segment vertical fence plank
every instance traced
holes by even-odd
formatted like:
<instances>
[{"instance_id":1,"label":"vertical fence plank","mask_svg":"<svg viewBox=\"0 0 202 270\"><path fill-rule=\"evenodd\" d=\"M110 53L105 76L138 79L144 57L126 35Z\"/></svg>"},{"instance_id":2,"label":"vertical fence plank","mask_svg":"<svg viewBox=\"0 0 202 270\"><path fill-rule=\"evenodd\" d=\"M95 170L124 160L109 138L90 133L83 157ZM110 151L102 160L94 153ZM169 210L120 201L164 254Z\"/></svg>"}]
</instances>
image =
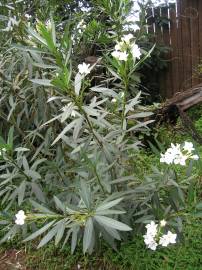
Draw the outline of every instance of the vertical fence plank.
<instances>
[{"instance_id":1,"label":"vertical fence plank","mask_svg":"<svg viewBox=\"0 0 202 270\"><path fill-rule=\"evenodd\" d=\"M154 9L150 8L148 9L147 9L146 13L146 17L147 25L148 33L150 36L150 40L153 41L154 37L154 23L153 10Z\"/></svg>"},{"instance_id":2,"label":"vertical fence plank","mask_svg":"<svg viewBox=\"0 0 202 270\"><path fill-rule=\"evenodd\" d=\"M181 0L177 0L177 35L178 53L178 74L179 88L179 92L181 92L183 88L184 77L184 73L183 56L183 49L182 32L182 22L181 15L182 9Z\"/></svg>"},{"instance_id":3,"label":"vertical fence plank","mask_svg":"<svg viewBox=\"0 0 202 270\"><path fill-rule=\"evenodd\" d=\"M177 17L176 6L175 4L171 4L169 5L170 23L170 30L171 48L171 53L172 63L171 61L172 69L172 82L173 86L172 91L172 95L175 93L180 91L180 83L179 78L180 74L179 63L180 62L179 49L180 44L178 44L178 30Z\"/></svg>"},{"instance_id":4,"label":"vertical fence plank","mask_svg":"<svg viewBox=\"0 0 202 270\"><path fill-rule=\"evenodd\" d=\"M167 69L168 70L164 71L163 82L164 80L163 84L165 85L165 93L166 97L171 97L172 95L173 90L172 75L172 61L171 63L172 56L172 52L173 51L169 50L164 57L167 62ZM170 43L171 38L170 37L170 31L169 26L170 28L169 17L168 6L166 6L161 8L161 18L168 23L163 23L162 26L163 42L166 46L170 47L171 44Z\"/></svg>"},{"instance_id":5,"label":"vertical fence plank","mask_svg":"<svg viewBox=\"0 0 202 270\"><path fill-rule=\"evenodd\" d=\"M200 0L199 0L198 5L199 21L199 59L201 62L202 58L202 1ZM202 82L202 76L200 76L200 82Z\"/></svg>"},{"instance_id":6,"label":"vertical fence plank","mask_svg":"<svg viewBox=\"0 0 202 270\"><path fill-rule=\"evenodd\" d=\"M161 27L159 23L159 19L161 16L160 7L155 7L154 10L155 26L155 33L156 41L158 44L162 44L163 42L163 38L162 31Z\"/></svg>"},{"instance_id":7,"label":"vertical fence plank","mask_svg":"<svg viewBox=\"0 0 202 270\"><path fill-rule=\"evenodd\" d=\"M190 31L191 35L191 47L192 65L192 87L200 82L198 74L198 67L200 60L200 56L199 37L199 16L198 7L199 1L197 0L192 0L190 10L190 23L191 27Z\"/></svg>"},{"instance_id":8,"label":"vertical fence plank","mask_svg":"<svg viewBox=\"0 0 202 270\"><path fill-rule=\"evenodd\" d=\"M182 1L181 2L181 17L182 27L181 31L182 37L183 59L184 78L183 85L182 84L183 90L184 90L192 86L192 68L191 49L191 42L190 23L190 11L189 13L190 7L190 0L184 0Z\"/></svg>"}]
</instances>

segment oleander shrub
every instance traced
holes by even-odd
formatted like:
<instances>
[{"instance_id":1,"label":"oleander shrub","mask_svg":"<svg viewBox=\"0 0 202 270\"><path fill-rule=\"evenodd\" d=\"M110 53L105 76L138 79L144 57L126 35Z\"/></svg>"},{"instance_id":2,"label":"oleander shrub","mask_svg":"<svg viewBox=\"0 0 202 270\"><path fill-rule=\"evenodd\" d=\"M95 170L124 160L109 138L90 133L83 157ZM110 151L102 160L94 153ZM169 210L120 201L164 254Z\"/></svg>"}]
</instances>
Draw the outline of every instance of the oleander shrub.
<instances>
[{"instance_id":1,"label":"oleander shrub","mask_svg":"<svg viewBox=\"0 0 202 270\"><path fill-rule=\"evenodd\" d=\"M155 49L153 44L146 50L138 45L141 35L141 22L131 29L127 18L131 11L132 0L101 1L81 1L75 6L75 1L57 3L57 1L33 1L29 3L23 1L3 2L1 19L0 100L0 171L1 229L4 234L1 243L19 235L25 241L40 238L38 248L43 246L54 239L56 246L61 242L65 245L70 245L73 253L78 243L82 243L84 252L92 253L95 248L99 248L102 238L115 249L117 240L126 241L130 236L132 231L145 229L143 225L150 222L152 229L147 224L148 233L145 237L146 245L154 250L157 246L153 243L160 237L159 243L163 246L176 242L176 234L159 232L156 237L157 226L154 221L167 220L163 223L166 230L173 227L178 234L182 229L182 214L185 208L184 196L189 185L190 173L181 172L179 178L175 170L175 166L188 164L188 160L197 159L192 144L172 146L170 152L161 156L161 161L168 164L159 168L153 165L153 174L147 176L143 179L139 179L134 170L135 158L142 145L138 135L148 132L152 114L141 102L146 98L140 91L141 68Z\"/></svg>"}]
</instances>

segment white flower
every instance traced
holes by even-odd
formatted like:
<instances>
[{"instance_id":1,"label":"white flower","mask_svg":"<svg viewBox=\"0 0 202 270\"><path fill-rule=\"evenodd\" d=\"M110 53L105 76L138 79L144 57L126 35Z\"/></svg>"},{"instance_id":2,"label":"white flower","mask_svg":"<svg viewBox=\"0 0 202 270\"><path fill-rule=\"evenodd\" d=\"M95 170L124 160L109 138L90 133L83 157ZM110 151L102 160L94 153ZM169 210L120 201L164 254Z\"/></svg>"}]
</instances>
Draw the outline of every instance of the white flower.
<instances>
[{"instance_id":1,"label":"white flower","mask_svg":"<svg viewBox=\"0 0 202 270\"><path fill-rule=\"evenodd\" d=\"M115 99L114 97L111 101L112 103L116 103L117 101L116 97Z\"/></svg>"},{"instance_id":2,"label":"white flower","mask_svg":"<svg viewBox=\"0 0 202 270\"><path fill-rule=\"evenodd\" d=\"M192 158L194 160L198 160L199 158L199 156L197 155L193 155Z\"/></svg>"},{"instance_id":3,"label":"white flower","mask_svg":"<svg viewBox=\"0 0 202 270\"><path fill-rule=\"evenodd\" d=\"M123 40L122 42L117 42L117 44L115 46L115 51L121 51L124 45L124 44Z\"/></svg>"},{"instance_id":4,"label":"white flower","mask_svg":"<svg viewBox=\"0 0 202 270\"><path fill-rule=\"evenodd\" d=\"M169 241L171 244L175 244L176 242L177 234L173 234L170 230L169 232L168 230L167 237L169 240Z\"/></svg>"},{"instance_id":5,"label":"white flower","mask_svg":"<svg viewBox=\"0 0 202 270\"><path fill-rule=\"evenodd\" d=\"M28 20L31 19L32 16L28 14L25 14L25 16Z\"/></svg>"},{"instance_id":6,"label":"white flower","mask_svg":"<svg viewBox=\"0 0 202 270\"><path fill-rule=\"evenodd\" d=\"M133 24L132 27L133 30L135 31L140 30L140 28L137 24Z\"/></svg>"},{"instance_id":7,"label":"white flower","mask_svg":"<svg viewBox=\"0 0 202 270\"><path fill-rule=\"evenodd\" d=\"M157 233L157 229L158 225L157 223L156 225L154 221L151 221L149 225L148 223L145 227L147 228L147 235L149 235L153 237L155 237Z\"/></svg>"},{"instance_id":8,"label":"white flower","mask_svg":"<svg viewBox=\"0 0 202 270\"><path fill-rule=\"evenodd\" d=\"M153 241L149 243L147 247L150 249L155 251L158 245L156 241Z\"/></svg>"},{"instance_id":9,"label":"white flower","mask_svg":"<svg viewBox=\"0 0 202 270\"><path fill-rule=\"evenodd\" d=\"M133 35L131 34L127 34L129 35L125 35L120 39L127 44L129 44L131 39L133 38Z\"/></svg>"},{"instance_id":10,"label":"white flower","mask_svg":"<svg viewBox=\"0 0 202 270\"><path fill-rule=\"evenodd\" d=\"M143 236L144 238L145 245L150 249L155 250L156 250L156 249L158 245L155 239L152 235L147 232L148 233Z\"/></svg>"},{"instance_id":11,"label":"white flower","mask_svg":"<svg viewBox=\"0 0 202 270\"><path fill-rule=\"evenodd\" d=\"M86 27L86 25L84 19L83 19L78 23L77 28L80 28L85 29Z\"/></svg>"},{"instance_id":12,"label":"white flower","mask_svg":"<svg viewBox=\"0 0 202 270\"><path fill-rule=\"evenodd\" d=\"M179 164L183 166L187 165L186 164L186 161L188 157L187 156L182 154L181 152L180 154L175 156L174 160L174 164Z\"/></svg>"},{"instance_id":13,"label":"white flower","mask_svg":"<svg viewBox=\"0 0 202 270\"><path fill-rule=\"evenodd\" d=\"M139 59L141 55L141 53L140 49L137 44L133 43L133 45L131 47L131 52L133 56L133 58L138 58Z\"/></svg>"},{"instance_id":14,"label":"white flower","mask_svg":"<svg viewBox=\"0 0 202 270\"><path fill-rule=\"evenodd\" d=\"M177 235L172 233L173 232L168 231L168 233L162 236L159 241L159 244L165 247L169 245L170 244L175 244L176 242Z\"/></svg>"},{"instance_id":15,"label":"white flower","mask_svg":"<svg viewBox=\"0 0 202 270\"><path fill-rule=\"evenodd\" d=\"M90 73L90 68L89 70L90 64L83 63L78 65L79 73L82 75L86 75Z\"/></svg>"},{"instance_id":16,"label":"white flower","mask_svg":"<svg viewBox=\"0 0 202 270\"><path fill-rule=\"evenodd\" d=\"M116 50L112 52L112 55L113 57L118 59L120 54L120 51Z\"/></svg>"},{"instance_id":17,"label":"white flower","mask_svg":"<svg viewBox=\"0 0 202 270\"><path fill-rule=\"evenodd\" d=\"M157 230L158 224L154 224L156 223L153 221L151 221L149 225L148 223L145 227L147 228L147 232L146 233L143 237L144 237L144 241L148 248L153 249L151 250L156 250L157 244L155 239L156 233L157 235Z\"/></svg>"},{"instance_id":18,"label":"white flower","mask_svg":"<svg viewBox=\"0 0 202 270\"><path fill-rule=\"evenodd\" d=\"M128 54L124 51L125 52L118 51L114 51L113 53L112 51L112 56L121 61L127 61Z\"/></svg>"},{"instance_id":19,"label":"white flower","mask_svg":"<svg viewBox=\"0 0 202 270\"><path fill-rule=\"evenodd\" d=\"M167 223L164 219L160 221L160 225L161 227L165 227L165 226Z\"/></svg>"},{"instance_id":20,"label":"white flower","mask_svg":"<svg viewBox=\"0 0 202 270\"><path fill-rule=\"evenodd\" d=\"M18 211L18 212L15 216L16 218L15 223L18 225L23 225L25 222L26 216L23 210L22 210Z\"/></svg>"},{"instance_id":21,"label":"white flower","mask_svg":"<svg viewBox=\"0 0 202 270\"><path fill-rule=\"evenodd\" d=\"M161 154L160 162L162 163L171 164L173 163L173 155L167 152L165 154Z\"/></svg>"},{"instance_id":22,"label":"white flower","mask_svg":"<svg viewBox=\"0 0 202 270\"><path fill-rule=\"evenodd\" d=\"M127 61L128 55L126 52L120 52L119 59L121 61Z\"/></svg>"},{"instance_id":23,"label":"white flower","mask_svg":"<svg viewBox=\"0 0 202 270\"><path fill-rule=\"evenodd\" d=\"M164 236L160 237L159 244L163 246L163 247L167 247L169 245L169 241L166 235L162 235Z\"/></svg>"},{"instance_id":24,"label":"white flower","mask_svg":"<svg viewBox=\"0 0 202 270\"><path fill-rule=\"evenodd\" d=\"M147 234L142 237L144 237L144 241L146 245L149 249L156 250L158 244L157 243L155 240L155 238L151 235L147 233Z\"/></svg>"},{"instance_id":25,"label":"white flower","mask_svg":"<svg viewBox=\"0 0 202 270\"><path fill-rule=\"evenodd\" d=\"M193 143L191 142L185 142L183 148L184 150L190 153L195 150L193 146Z\"/></svg>"}]
</instances>

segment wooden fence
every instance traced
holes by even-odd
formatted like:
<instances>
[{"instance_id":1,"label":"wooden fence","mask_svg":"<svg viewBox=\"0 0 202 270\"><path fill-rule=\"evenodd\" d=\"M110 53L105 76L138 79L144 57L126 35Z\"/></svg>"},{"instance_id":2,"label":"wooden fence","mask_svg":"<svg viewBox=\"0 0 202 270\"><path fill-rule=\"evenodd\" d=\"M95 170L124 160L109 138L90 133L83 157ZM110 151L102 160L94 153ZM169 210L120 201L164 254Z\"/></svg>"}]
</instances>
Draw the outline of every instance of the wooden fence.
<instances>
[{"instance_id":1,"label":"wooden fence","mask_svg":"<svg viewBox=\"0 0 202 270\"><path fill-rule=\"evenodd\" d=\"M170 4L164 7L158 7L148 10L147 19L149 33L154 34L154 41L159 44L163 44L172 48L165 56L165 59L168 63L167 69L163 70L159 75L159 82L161 95L164 97L170 97L179 92L196 85L202 82L202 78L198 72L200 61L202 61L202 0L177 0L177 4Z\"/></svg>"}]
</instances>

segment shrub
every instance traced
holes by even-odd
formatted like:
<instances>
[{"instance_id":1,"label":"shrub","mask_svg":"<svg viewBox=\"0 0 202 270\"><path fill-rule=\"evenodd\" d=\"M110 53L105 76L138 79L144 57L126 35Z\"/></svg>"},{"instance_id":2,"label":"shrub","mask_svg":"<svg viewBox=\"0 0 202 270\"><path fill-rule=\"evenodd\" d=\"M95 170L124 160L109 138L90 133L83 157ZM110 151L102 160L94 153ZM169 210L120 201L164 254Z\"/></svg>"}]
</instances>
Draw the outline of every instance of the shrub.
<instances>
[{"instance_id":1,"label":"shrub","mask_svg":"<svg viewBox=\"0 0 202 270\"><path fill-rule=\"evenodd\" d=\"M67 18L61 10L61 19L54 15L54 10L59 10L57 4L39 7L35 5L26 16L26 6L20 1L15 7L4 5L5 12L10 13L1 17L4 22L4 38L7 42L2 49L3 56L1 66L3 80L1 84L1 109L0 113L2 120L1 128L0 151L1 158L0 165L1 175L0 192L2 207L1 219L2 230L6 232L1 242L11 239L17 234L22 234L24 241L32 240L39 236L44 235L37 247L42 247L54 238L57 246L62 240L64 245L71 239L71 251L75 250L77 243L83 242L83 252L91 253L95 247L99 247L99 243L102 238L115 248L115 240L126 240L131 230L153 220L160 220L164 218L171 221L167 223L181 230L181 220L176 213L183 211L184 201L183 190L187 187L189 178L180 183L174 170L170 167L162 170L154 167L154 174L138 180L130 164L136 162L134 158L141 145L136 135L147 131L152 120L147 119L152 113L141 105L141 94L139 90L139 69L152 53L154 46L145 51L138 46L140 30L130 30L127 20L132 4L130 0L115 1L92 1L93 8L89 6L84 12L77 6L78 11ZM28 17L37 9L37 17ZM47 17L50 11L48 7L52 7L49 19ZM72 6L64 6L70 11ZM192 157L190 152L187 159Z\"/></svg>"}]
</instances>

